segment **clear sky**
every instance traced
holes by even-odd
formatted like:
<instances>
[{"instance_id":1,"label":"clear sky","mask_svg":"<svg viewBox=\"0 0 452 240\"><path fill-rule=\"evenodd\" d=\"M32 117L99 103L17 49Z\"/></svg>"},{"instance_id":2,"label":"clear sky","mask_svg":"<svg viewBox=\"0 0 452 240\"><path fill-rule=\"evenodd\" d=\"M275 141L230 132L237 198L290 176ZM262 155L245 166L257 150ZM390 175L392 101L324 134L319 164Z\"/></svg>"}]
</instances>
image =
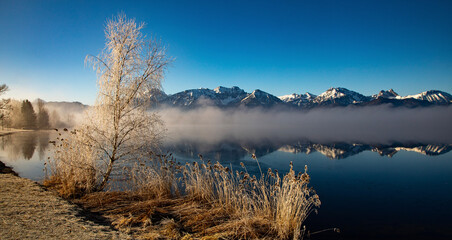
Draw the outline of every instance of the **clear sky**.
<instances>
[{"instance_id":1,"label":"clear sky","mask_svg":"<svg viewBox=\"0 0 452 240\"><path fill-rule=\"evenodd\" d=\"M278 96L293 93L309 92L319 94L331 87L344 87L369 95L391 88L402 95L414 94L431 89L437 89L452 93L452 1L411 0L399 1L321 1L284 0L266 1L213 1L176 1L166 0L144 1L84 1L0 0L0 83L6 83L11 89L6 96L18 99L34 99L38 97L48 101L80 101L86 104L93 104L96 96L96 74L83 63L87 53L96 55L105 47L104 28L107 19L121 12L138 21L148 23L143 33L161 38L168 46L168 53L176 59L169 70L164 83L164 92L173 93L188 89L204 87L209 88L238 86L249 92L260 89Z\"/></svg>"}]
</instances>

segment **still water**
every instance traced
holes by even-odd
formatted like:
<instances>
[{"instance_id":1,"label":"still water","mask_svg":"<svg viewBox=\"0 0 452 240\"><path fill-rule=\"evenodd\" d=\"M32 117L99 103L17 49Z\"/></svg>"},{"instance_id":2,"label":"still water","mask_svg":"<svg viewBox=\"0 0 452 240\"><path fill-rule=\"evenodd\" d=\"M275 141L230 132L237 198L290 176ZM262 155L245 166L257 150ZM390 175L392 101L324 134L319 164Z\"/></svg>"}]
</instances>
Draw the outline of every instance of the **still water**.
<instances>
[{"instance_id":1,"label":"still water","mask_svg":"<svg viewBox=\"0 0 452 240\"><path fill-rule=\"evenodd\" d=\"M254 153L263 169L272 168L284 172L288 171L291 161L296 171L303 171L306 164L312 180L311 185L317 192L322 202L319 213L310 215L306 224L313 231L336 227L342 229L340 234L329 232L313 235L312 239L452 239L452 151L452 144L404 143L379 144L333 143L315 143L308 140L271 142L206 142L198 141L188 142L172 139L166 142L164 150L172 153L179 161L190 161L197 160L200 153L205 160L218 161L235 169L240 169L240 162L244 162L249 171L259 174L256 162L250 156ZM0 160L12 167L21 176L40 182L44 176L44 163L50 153L48 141L54 138L54 132L41 131L17 133L0 137Z\"/></svg>"}]
</instances>

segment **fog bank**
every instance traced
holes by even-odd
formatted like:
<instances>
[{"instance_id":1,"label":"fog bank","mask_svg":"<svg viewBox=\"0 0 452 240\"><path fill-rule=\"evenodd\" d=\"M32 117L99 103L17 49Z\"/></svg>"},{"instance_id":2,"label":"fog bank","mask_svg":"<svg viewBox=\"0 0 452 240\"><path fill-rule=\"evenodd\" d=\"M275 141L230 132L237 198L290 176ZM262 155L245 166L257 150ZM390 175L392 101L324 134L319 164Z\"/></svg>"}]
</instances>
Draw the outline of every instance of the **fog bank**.
<instances>
[{"instance_id":1,"label":"fog bank","mask_svg":"<svg viewBox=\"0 0 452 240\"><path fill-rule=\"evenodd\" d=\"M384 144L398 142L452 143L452 106L447 106L409 109L405 108L395 108L384 106L323 108L306 111L275 109L266 110L262 109L254 109L226 110L213 107L208 107L191 110L182 110L175 108L169 108L158 111L168 128L168 141L184 141L213 143L224 141L233 141L244 142L306 140L319 143L344 142Z\"/></svg>"}]
</instances>

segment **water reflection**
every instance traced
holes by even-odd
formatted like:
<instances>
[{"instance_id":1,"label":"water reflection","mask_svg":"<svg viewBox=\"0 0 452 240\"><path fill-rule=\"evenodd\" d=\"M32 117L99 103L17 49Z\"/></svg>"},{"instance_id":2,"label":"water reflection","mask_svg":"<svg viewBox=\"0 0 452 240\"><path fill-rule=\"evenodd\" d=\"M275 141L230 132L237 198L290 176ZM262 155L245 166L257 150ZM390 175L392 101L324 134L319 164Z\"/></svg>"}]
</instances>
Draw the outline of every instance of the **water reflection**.
<instances>
[{"instance_id":1,"label":"water reflection","mask_svg":"<svg viewBox=\"0 0 452 240\"><path fill-rule=\"evenodd\" d=\"M381 156L392 157L400 151L409 151L418 153L429 156L434 156L444 154L448 152L452 149L452 144L405 143L379 144L366 144L338 142L330 143L315 143L307 141L299 141L290 143L281 143L263 142L257 143L243 142L245 143L224 142L212 144L199 142L190 143L184 142L168 142L165 147L169 151L174 153L181 157L194 159L200 154L212 160L236 162L249 155L255 154L258 158L272 153L276 151L285 152L296 154L304 154L309 155L317 152L330 159L343 159L360 153L365 151L369 151L377 153Z\"/></svg>"},{"instance_id":2,"label":"water reflection","mask_svg":"<svg viewBox=\"0 0 452 240\"><path fill-rule=\"evenodd\" d=\"M23 141L22 148L22 153L24 158L28 160L32 158L33 155L36 148L37 142L37 140L36 135L33 135Z\"/></svg>"},{"instance_id":3,"label":"water reflection","mask_svg":"<svg viewBox=\"0 0 452 240\"><path fill-rule=\"evenodd\" d=\"M298 154L304 154L309 155L315 153L319 153L330 159L344 159L355 155L365 151L375 152L381 156L392 157L400 151L407 151L414 152L428 156L442 155L452 150L452 144L405 143L397 142L389 144L369 144L340 142L324 143L317 143L304 139L297 141L277 142L265 141L257 142L241 141L231 142L233 141L213 142L215 143L177 140L167 141L164 146L164 150L175 154L182 158L193 159L198 158L198 154L202 154L206 160L207 159L223 162L228 162L237 163L249 155L254 154L258 157L262 157L277 151ZM24 132L12 134L0 137L0 149L8 160L30 160L37 152L39 160L44 160L49 146L49 141L53 132L49 131L36 131L32 132Z\"/></svg>"},{"instance_id":4,"label":"water reflection","mask_svg":"<svg viewBox=\"0 0 452 240\"><path fill-rule=\"evenodd\" d=\"M0 148L1 150L9 161L22 160L28 160L32 159L35 153L38 152L39 158L41 160L45 159L45 154L48 149L49 145L50 133L49 131L35 131L31 132L20 132L0 137Z\"/></svg>"},{"instance_id":5,"label":"water reflection","mask_svg":"<svg viewBox=\"0 0 452 240\"><path fill-rule=\"evenodd\" d=\"M48 150L50 137L50 133L48 132L41 134L38 135L38 139L39 145L38 144L39 158L44 160L46 152Z\"/></svg>"}]
</instances>

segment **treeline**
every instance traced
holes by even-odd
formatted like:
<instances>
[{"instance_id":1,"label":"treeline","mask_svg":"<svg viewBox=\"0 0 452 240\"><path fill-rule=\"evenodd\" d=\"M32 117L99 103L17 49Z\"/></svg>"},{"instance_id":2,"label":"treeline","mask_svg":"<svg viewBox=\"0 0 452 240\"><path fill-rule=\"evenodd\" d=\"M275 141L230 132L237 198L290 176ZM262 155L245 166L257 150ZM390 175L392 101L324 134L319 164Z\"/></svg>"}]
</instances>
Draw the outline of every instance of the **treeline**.
<instances>
[{"instance_id":1,"label":"treeline","mask_svg":"<svg viewBox=\"0 0 452 240\"><path fill-rule=\"evenodd\" d=\"M35 106L28 100L19 101L11 99L0 99L0 122L2 130L5 127L11 128L32 129L49 129L53 127L67 127L62 121L61 123L59 115L54 109L49 116L49 112L45 105L46 104L43 100L39 99L36 100ZM0 95L2 95L9 90L8 86L4 84L0 84Z\"/></svg>"},{"instance_id":2,"label":"treeline","mask_svg":"<svg viewBox=\"0 0 452 240\"><path fill-rule=\"evenodd\" d=\"M7 114L4 118L2 122L2 126L6 127L26 129L47 129L51 128L51 118L43 100L39 99L36 101L35 108L29 100L25 100L21 102L12 99L8 105Z\"/></svg>"}]
</instances>

